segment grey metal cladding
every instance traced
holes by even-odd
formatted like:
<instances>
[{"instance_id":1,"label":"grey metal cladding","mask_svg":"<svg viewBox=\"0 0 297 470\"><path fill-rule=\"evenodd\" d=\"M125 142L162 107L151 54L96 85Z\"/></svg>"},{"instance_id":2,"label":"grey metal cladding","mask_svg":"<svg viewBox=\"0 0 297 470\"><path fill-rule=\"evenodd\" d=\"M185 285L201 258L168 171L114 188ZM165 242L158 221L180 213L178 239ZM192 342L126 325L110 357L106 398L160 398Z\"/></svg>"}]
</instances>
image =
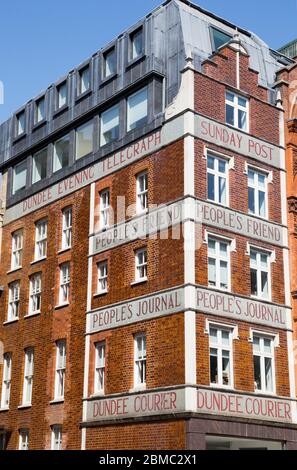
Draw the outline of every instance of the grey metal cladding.
<instances>
[{"instance_id":1,"label":"grey metal cladding","mask_svg":"<svg viewBox=\"0 0 297 470\"><path fill-rule=\"evenodd\" d=\"M14 140L13 129L14 118L11 118L0 126L0 166L14 158L21 158L31 151L31 147L38 147L47 144L46 140L55 139L51 134L64 130L67 125L70 129L73 119L83 118L84 114L112 99L118 95L121 91L137 82L151 72L155 71L166 77L165 98L165 105L170 104L177 95L181 80L181 72L186 62L186 58L190 56L196 69L201 71L201 62L213 54L210 36L210 26L219 28L232 36L237 30L235 26L205 11L189 2L178 0L172 0L166 2L92 56L46 90L47 116L46 122L39 127L32 126L35 98L26 104L27 122L27 134L20 139ZM239 29L240 37L250 55L251 67L259 72L259 84L270 88L274 81L276 71L283 66L277 59L277 55L273 53L263 41L254 35ZM128 56L129 33L143 25L145 36L143 56L134 62L129 63ZM117 73L108 80L104 80L102 73L103 53L111 46L116 46L117 60ZM77 93L77 71L89 61L91 68L91 91L78 100ZM65 80L68 84L68 102L64 109L57 113L55 109L56 99L56 86ZM129 139L133 138L135 134L131 133ZM155 105L158 111L159 105Z\"/></svg>"}]
</instances>

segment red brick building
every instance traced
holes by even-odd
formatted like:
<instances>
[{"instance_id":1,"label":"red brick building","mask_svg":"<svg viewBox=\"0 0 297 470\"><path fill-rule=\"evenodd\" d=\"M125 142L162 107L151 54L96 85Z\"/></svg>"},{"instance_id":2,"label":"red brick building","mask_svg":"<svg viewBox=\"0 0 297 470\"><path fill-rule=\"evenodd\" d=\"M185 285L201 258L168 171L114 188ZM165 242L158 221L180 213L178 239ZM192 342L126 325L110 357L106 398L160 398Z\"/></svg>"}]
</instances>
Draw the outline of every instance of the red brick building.
<instances>
[{"instance_id":1,"label":"red brick building","mask_svg":"<svg viewBox=\"0 0 297 470\"><path fill-rule=\"evenodd\" d=\"M284 136L286 151L287 187L288 209L288 220L289 236L290 258L291 284L291 295L293 319L294 341L295 367L295 377L297 370L296 351L295 347L297 330L296 324L297 318L296 302L297 298L297 284L296 257L297 253L296 238L297 197L296 178L297 133L296 122L297 117L296 96L297 98L296 89L297 72L296 67L296 40L281 49L281 51L287 54L295 60L292 64L281 69L277 75L276 87L284 110Z\"/></svg>"},{"instance_id":2,"label":"red brick building","mask_svg":"<svg viewBox=\"0 0 297 470\"><path fill-rule=\"evenodd\" d=\"M0 420L1 446L8 449L182 449L297 448L297 422L289 268L283 106L275 89L277 72L294 62L268 48L259 38L185 1L168 1L19 110L0 129L0 167L8 181L1 268L0 337L3 344Z\"/></svg>"}]
</instances>

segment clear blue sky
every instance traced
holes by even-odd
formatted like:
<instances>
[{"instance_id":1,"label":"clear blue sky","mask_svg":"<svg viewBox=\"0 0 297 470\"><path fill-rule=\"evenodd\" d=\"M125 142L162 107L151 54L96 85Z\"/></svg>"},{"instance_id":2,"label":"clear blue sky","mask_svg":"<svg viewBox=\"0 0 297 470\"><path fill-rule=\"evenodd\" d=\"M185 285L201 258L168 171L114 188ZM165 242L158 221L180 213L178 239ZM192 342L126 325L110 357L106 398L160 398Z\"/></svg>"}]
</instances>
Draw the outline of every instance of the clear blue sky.
<instances>
[{"instance_id":1,"label":"clear blue sky","mask_svg":"<svg viewBox=\"0 0 297 470\"><path fill-rule=\"evenodd\" d=\"M162 0L84 0L80 2L76 0L2 0L0 12L0 80L4 83L5 91L4 105L0 105L0 123L8 118L16 109L103 46L155 7L162 3ZM260 35L272 48L276 48L297 37L297 0L286 0L280 3L273 0L194 0L197 4L235 23Z\"/></svg>"}]
</instances>

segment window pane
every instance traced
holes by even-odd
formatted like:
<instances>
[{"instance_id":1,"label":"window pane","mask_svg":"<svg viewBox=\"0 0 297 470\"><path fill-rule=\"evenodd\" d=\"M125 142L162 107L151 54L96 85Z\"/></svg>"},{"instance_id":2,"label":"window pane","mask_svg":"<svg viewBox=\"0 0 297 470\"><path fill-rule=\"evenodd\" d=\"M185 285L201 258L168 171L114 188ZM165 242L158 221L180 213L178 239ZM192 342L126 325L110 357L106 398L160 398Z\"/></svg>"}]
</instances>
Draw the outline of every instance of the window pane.
<instances>
[{"instance_id":1,"label":"window pane","mask_svg":"<svg viewBox=\"0 0 297 470\"><path fill-rule=\"evenodd\" d=\"M235 122L234 117L234 108L228 104L226 104L226 122L231 125L234 126Z\"/></svg>"},{"instance_id":2,"label":"window pane","mask_svg":"<svg viewBox=\"0 0 297 470\"><path fill-rule=\"evenodd\" d=\"M250 259L252 264L256 264L257 260L257 253L255 251L251 250L250 253Z\"/></svg>"},{"instance_id":3,"label":"window pane","mask_svg":"<svg viewBox=\"0 0 297 470\"><path fill-rule=\"evenodd\" d=\"M248 170L248 184L250 185L254 185L255 174L254 171L250 170Z\"/></svg>"},{"instance_id":4,"label":"window pane","mask_svg":"<svg viewBox=\"0 0 297 470\"><path fill-rule=\"evenodd\" d=\"M272 353L271 348L272 343L270 339L266 338L264 338L264 352L267 353L271 354Z\"/></svg>"},{"instance_id":5,"label":"window pane","mask_svg":"<svg viewBox=\"0 0 297 470\"><path fill-rule=\"evenodd\" d=\"M209 238L208 241L208 253L212 255L215 255L216 253L216 248L215 250L216 245L215 240Z\"/></svg>"},{"instance_id":6,"label":"window pane","mask_svg":"<svg viewBox=\"0 0 297 470\"><path fill-rule=\"evenodd\" d=\"M69 157L69 136L66 136L55 142L54 147L54 167L53 172L57 171L67 166L68 165Z\"/></svg>"},{"instance_id":7,"label":"window pane","mask_svg":"<svg viewBox=\"0 0 297 470\"><path fill-rule=\"evenodd\" d=\"M147 120L148 110L148 90L149 89L145 88L132 95L128 99L128 111L127 130L129 131L136 128L140 127L145 124Z\"/></svg>"},{"instance_id":8,"label":"window pane","mask_svg":"<svg viewBox=\"0 0 297 470\"><path fill-rule=\"evenodd\" d=\"M220 242L219 244L220 250L220 255L224 257L228 256L227 255L227 251L228 247L226 243L224 243Z\"/></svg>"},{"instance_id":9,"label":"window pane","mask_svg":"<svg viewBox=\"0 0 297 470\"><path fill-rule=\"evenodd\" d=\"M33 156L33 168L32 179L32 183L36 183L42 179L46 178L47 172L47 148L45 148Z\"/></svg>"},{"instance_id":10,"label":"window pane","mask_svg":"<svg viewBox=\"0 0 297 470\"><path fill-rule=\"evenodd\" d=\"M226 161L222 160L218 160L219 170L220 173L225 173L226 171Z\"/></svg>"},{"instance_id":11,"label":"window pane","mask_svg":"<svg viewBox=\"0 0 297 470\"><path fill-rule=\"evenodd\" d=\"M76 158L78 159L86 155L91 153L93 150L93 122L89 122L80 127L76 130Z\"/></svg>"},{"instance_id":12,"label":"window pane","mask_svg":"<svg viewBox=\"0 0 297 470\"><path fill-rule=\"evenodd\" d=\"M259 352L260 350L260 338L255 336L254 335L253 342L253 348L254 352Z\"/></svg>"},{"instance_id":13,"label":"window pane","mask_svg":"<svg viewBox=\"0 0 297 470\"><path fill-rule=\"evenodd\" d=\"M238 98L238 102L239 106L244 107L242 108L247 108L247 100L245 98L239 97Z\"/></svg>"},{"instance_id":14,"label":"window pane","mask_svg":"<svg viewBox=\"0 0 297 470\"><path fill-rule=\"evenodd\" d=\"M210 369L211 383L218 383L218 369L217 352L215 349L211 349L210 352Z\"/></svg>"},{"instance_id":15,"label":"window pane","mask_svg":"<svg viewBox=\"0 0 297 470\"><path fill-rule=\"evenodd\" d=\"M114 74L116 71L116 58L115 49L112 49L112 50L106 53L104 57L105 63L105 69L104 76L107 77Z\"/></svg>"},{"instance_id":16,"label":"window pane","mask_svg":"<svg viewBox=\"0 0 297 470\"><path fill-rule=\"evenodd\" d=\"M214 201L215 199L215 193L214 195L215 187L215 182L214 184L215 179L214 175L208 173L208 199Z\"/></svg>"},{"instance_id":17,"label":"window pane","mask_svg":"<svg viewBox=\"0 0 297 470\"><path fill-rule=\"evenodd\" d=\"M46 99L42 98L36 102L36 122L39 122L45 119L45 100Z\"/></svg>"},{"instance_id":18,"label":"window pane","mask_svg":"<svg viewBox=\"0 0 297 470\"><path fill-rule=\"evenodd\" d=\"M14 193L26 187L27 169L27 163L25 159L24 161L14 167L14 172L13 191Z\"/></svg>"},{"instance_id":19,"label":"window pane","mask_svg":"<svg viewBox=\"0 0 297 470\"><path fill-rule=\"evenodd\" d=\"M249 187L248 190L248 205L249 213L254 214L255 214L255 191L254 189Z\"/></svg>"},{"instance_id":20,"label":"window pane","mask_svg":"<svg viewBox=\"0 0 297 470\"><path fill-rule=\"evenodd\" d=\"M239 109L238 112L238 127L241 129L246 130L247 128L247 115L246 111L243 111Z\"/></svg>"},{"instance_id":21,"label":"window pane","mask_svg":"<svg viewBox=\"0 0 297 470\"><path fill-rule=\"evenodd\" d=\"M211 258L209 258L208 263L208 279L209 285L215 286L216 284L216 275L215 260Z\"/></svg>"},{"instance_id":22,"label":"window pane","mask_svg":"<svg viewBox=\"0 0 297 470\"><path fill-rule=\"evenodd\" d=\"M143 50L143 30L141 29L135 33L131 36L131 58L134 59L138 57L142 54Z\"/></svg>"},{"instance_id":23,"label":"window pane","mask_svg":"<svg viewBox=\"0 0 297 470\"><path fill-rule=\"evenodd\" d=\"M235 95L229 92L226 92L226 99L231 102L234 103L235 101Z\"/></svg>"},{"instance_id":24,"label":"window pane","mask_svg":"<svg viewBox=\"0 0 297 470\"><path fill-rule=\"evenodd\" d=\"M259 214L261 217L265 217L266 215L266 208L265 197L265 193L261 191L259 191Z\"/></svg>"},{"instance_id":25,"label":"window pane","mask_svg":"<svg viewBox=\"0 0 297 470\"><path fill-rule=\"evenodd\" d=\"M119 137L119 106L117 105L101 114L101 145L104 145L118 139Z\"/></svg>"},{"instance_id":26,"label":"window pane","mask_svg":"<svg viewBox=\"0 0 297 470\"><path fill-rule=\"evenodd\" d=\"M90 69L91 68L87 67L81 71L80 72L80 87L79 92L82 93L86 92L89 89L90 85Z\"/></svg>"},{"instance_id":27,"label":"window pane","mask_svg":"<svg viewBox=\"0 0 297 470\"><path fill-rule=\"evenodd\" d=\"M255 269L251 269L251 294L254 295L258 295L257 282L257 271Z\"/></svg>"},{"instance_id":28,"label":"window pane","mask_svg":"<svg viewBox=\"0 0 297 470\"><path fill-rule=\"evenodd\" d=\"M223 261L220 261L220 287L226 289L228 288L228 267L227 262Z\"/></svg>"},{"instance_id":29,"label":"window pane","mask_svg":"<svg viewBox=\"0 0 297 470\"><path fill-rule=\"evenodd\" d=\"M272 359L270 358L265 357L265 381L266 391L273 391L273 387L272 370Z\"/></svg>"},{"instance_id":30,"label":"window pane","mask_svg":"<svg viewBox=\"0 0 297 470\"><path fill-rule=\"evenodd\" d=\"M222 330L222 343L224 347L229 346L229 341L230 333L228 331Z\"/></svg>"},{"instance_id":31,"label":"window pane","mask_svg":"<svg viewBox=\"0 0 297 470\"><path fill-rule=\"evenodd\" d=\"M261 266L263 269L267 269L268 267L268 255L262 254L261 255Z\"/></svg>"},{"instance_id":32,"label":"window pane","mask_svg":"<svg viewBox=\"0 0 297 470\"><path fill-rule=\"evenodd\" d=\"M21 113L17 115L17 135L21 135L24 131L25 133L25 112L21 112Z\"/></svg>"},{"instance_id":33,"label":"window pane","mask_svg":"<svg viewBox=\"0 0 297 470\"><path fill-rule=\"evenodd\" d=\"M263 296L266 298L268 297L268 273L266 272L261 272L261 287Z\"/></svg>"},{"instance_id":34,"label":"window pane","mask_svg":"<svg viewBox=\"0 0 297 470\"><path fill-rule=\"evenodd\" d=\"M229 352L227 351L222 351L222 364L223 378L222 376L223 381L223 385L227 386L230 385L230 363Z\"/></svg>"},{"instance_id":35,"label":"window pane","mask_svg":"<svg viewBox=\"0 0 297 470\"><path fill-rule=\"evenodd\" d=\"M214 171L215 165L215 158L210 156L208 156L207 161L207 166L209 169L213 169Z\"/></svg>"},{"instance_id":36,"label":"window pane","mask_svg":"<svg viewBox=\"0 0 297 470\"><path fill-rule=\"evenodd\" d=\"M260 360L260 356L254 356L254 377L255 389L261 390L261 375Z\"/></svg>"},{"instance_id":37,"label":"window pane","mask_svg":"<svg viewBox=\"0 0 297 470\"><path fill-rule=\"evenodd\" d=\"M214 28L211 28L213 40L214 48L215 52L217 50L223 45L230 41L231 37L231 36L226 33L225 33Z\"/></svg>"},{"instance_id":38,"label":"window pane","mask_svg":"<svg viewBox=\"0 0 297 470\"><path fill-rule=\"evenodd\" d=\"M215 328L210 328L210 338L211 344L216 344L217 342L217 338L218 330L214 329Z\"/></svg>"},{"instance_id":39,"label":"window pane","mask_svg":"<svg viewBox=\"0 0 297 470\"><path fill-rule=\"evenodd\" d=\"M221 177L219 177L219 203L224 204L226 204L226 179Z\"/></svg>"},{"instance_id":40,"label":"window pane","mask_svg":"<svg viewBox=\"0 0 297 470\"><path fill-rule=\"evenodd\" d=\"M258 183L260 188L265 189L266 176L264 174L258 173Z\"/></svg>"},{"instance_id":41,"label":"window pane","mask_svg":"<svg viewBox=\"0 0 297 470\"><path fill-rule=\"evenodd\" d=\"M65 105L66 105L67 101L67 88L66 83L64 83L60 85L57 90L58 90L58 108L60 108Z\"/></svg>"}]
</instances>

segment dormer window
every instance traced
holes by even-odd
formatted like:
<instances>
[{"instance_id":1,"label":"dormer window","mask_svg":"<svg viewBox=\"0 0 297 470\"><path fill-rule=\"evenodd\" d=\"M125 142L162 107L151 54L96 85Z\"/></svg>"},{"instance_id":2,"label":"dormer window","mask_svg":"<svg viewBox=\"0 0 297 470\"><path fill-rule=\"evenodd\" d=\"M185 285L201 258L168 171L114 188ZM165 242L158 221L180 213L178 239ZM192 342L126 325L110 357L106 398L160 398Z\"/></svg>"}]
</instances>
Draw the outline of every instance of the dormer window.
<instances>
[{"instance_id":1,"label":"dormer window","mask_svg":"<svg viewBox=\"0 0 297 470\"><path fill-rule=\"evenodd\" d=\"M57 108L59 109L63 107L67 104L67 86L66 81L57 86Z\"/></svg>"},{"instance_id":2,"label":"dormer window","mask_svg":"<svg viewBox=\"0 0 297 470\"><path fill-rule=\"evenodd\" d=\"M143 28L141 28L136 31L130 34L130 60L134 60L141 56L143 52Z\"/></svg>"},{"instance_id":3,"label":"dormer window","mask_svg":"<svg viewBox=\"0 0 297 470\"><path fill-rule=\"evenodd\" d=\"M211 37L212 47L213 51L216 51L225 44L229 42L231 40L232 36L225 32L215 28L211 27Z\"/></svg>"},{"instance_id":4,"label":"dormer window","mask_svg":"<svg viewBox=\"0 0 297 470\"><path fill-rule=\"evenodd\" d=\"M16 115L16 135L18 136L22 135L25 131L25 111L22 111Z\"/></svg>"},{"instance_id":5,"label":"dormer window","mask_svg":"<svg viewBox=\"0 0 297 470\"><path fill-rule=\"evenodd\" d=\"M104 57L103 74L104 78L108 78L116 73L116 52L114 46L113 48L108 50L104 55Z\"/></svg>"},{"instance_id":6,"label":"dormer window","mask_svg":"<svg viewBox=\"0 0 297 470\"><path fill-rule=\"evenodd\" d=\"M87 66L85 67L79 71L79 76L78 91L78 95L80 95L84 93L89 90L90 86L90 68L91 67Z\"/></svg>"},{"instance_id":7,"label":"dormer window","mask_svg":"<svg viewBox=\"0 0 297 470\"><path fill-rule=\"evenodd\" d=\"M36 101L35 113L35 117L34 121L36 125L37 124L45 119L45 97L42 97Z\"/></svg>"}]
</instances>

